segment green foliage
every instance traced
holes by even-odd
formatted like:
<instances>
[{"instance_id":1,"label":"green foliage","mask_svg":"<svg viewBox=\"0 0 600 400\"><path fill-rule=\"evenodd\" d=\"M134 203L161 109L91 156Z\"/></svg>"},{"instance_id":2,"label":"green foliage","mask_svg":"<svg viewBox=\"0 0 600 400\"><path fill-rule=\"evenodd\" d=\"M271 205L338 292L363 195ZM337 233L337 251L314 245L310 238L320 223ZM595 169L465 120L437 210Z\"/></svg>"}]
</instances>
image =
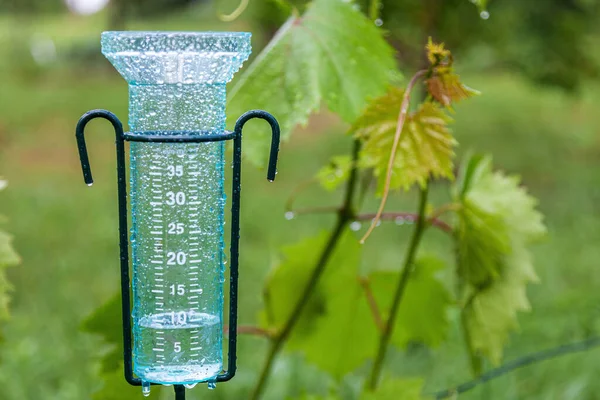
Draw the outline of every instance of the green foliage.
<instances>
[{"instance_id":1,"label":"green foliage","mask_svg":"<svg viewBox=\"0 0 600 400\"><path fill-rule=\"evenodd\" d=\"M504 345L510 332L517 327L516 312L530 310L526 294L526 285L537 280L528 248L532 242L541 238L546 233L541 214L535 209L537 203L520 185L519 178L492 171L491 158L476 157L466 162L466 166L455 192L461 194L456 199L462 206L457 214L458 218L455 236L458 262L457 269L460 285L459 297L463 302L464 319L473 350L489 358L495 365L500 362Z\"/></svg>"},{"instance_id":2,"label":"green foliage","mask_svg":"<svg viewBox=\"0 0 600 400\"><path fill-rule=\"evenodd\" d=\"M385 379L380 386L377 391L373 393L369 392L362 396L360 400L425 400L430 398L422 395L424 383L422 379L418 378L404 378L402 379L397 378L393 379Z\"/></svg>"},{"instance_id":3,"label":"green foliage","mask_svg":"<svg viewBox=\"0 0 600 400\"><path fill-rule=\"evenodd\" d=\"M380 95L396 74L394 51L383 38L379 29L360 13L349 1L316 0L302 16L293 16L282 27L271 42L248 68L244 71L231 91L227 107L230 126L245 111L252 108L268 110L279 119L282 130L282 138L286 139L297 125L306 123L308 116L319 109L321 102L347 122L352 123L367 104L369 98ZM244 155L256 162L262 162L269 142L264 129L249 126L244 136L252 139L245 142Z\"/></svg>"},{"instance_id":4,"label":"green foliage","mask_svg":"<svg viewBox=\"0 0 600 400\"><path fill-rule=\"evenodd\" d=\"M387 310L390 304L394 285L398 278L398 271L375 271L365 279L359 276L361 247L355 237L347 231L340 240L330 261L330 266L322 277L312 295L288 344L288 350L303 351L307 361L314 364L335 378L340 379L360 366L372 356L375 344L380 333L364 286L366 281L379 310ZM419 342L432 346L439 344L445 336L448 326L446 310L450 303L450 296L442 284L437 280L436 275L445 265L435 258L426 258L417 261L415 269L397 317L392 343L402 349L412 342ZM314 251L323 247L327 238L326 233L313 238L308 238L295 245L286 247L284 251L285 261L277 266L267 283L266 294L268 301L262 314L262 319L271 321L270 329L276 329L290 317L293 305L297 303L301 288L305 286L316 260L311 256L319 253ZM388 318L388 311L383 311L381 317Z\"/></svg>"},{"instance_id":5,"label":"green foliage","mask_svg":"<svg viewBox=\"0 0 600 400\"><path fill-rule=\"evenodd\" d=\"M9 318L9 302L10 300L9 293L12 288L6 276L5 268L16 265L20 262L20 258L13 248L12 243L12 237L4 231L0 230L0 321L5 320ZM0 180L0 191L6 187L6 181Z\"/></svg>"},{"instance_id":6,"label":"green foliage","mask_svg":"<svg viewBox=\"0 0 600 400\"><path fill-rule=\"evenodd\" d=\"M102 372L110 372L118 369L122 364L123 344L122 331L118 328L121 324L121 295L119 291L110 300L94 311L82 324L82 330L89 333L100 335L106 343L111 349L103 357L101 361Z\"/></svg>"},{"instance_id":7,"label":"green foliage","mask_svg":"<svg viewBox=\"0 0 600 400\"><path fill-rule=\"evenodd\" d=\"M107 371L103 376L103 385L101 389L93 394L92 400L129 400L142 398L155 399L160 399L161 387L159 386L153 386L149 397L142 396L141 389L140 387L131 386L125 381L123 373L123 364L121 360L118 364L117 369L111 371ZM172 396L171 392L168 396Z\"/></svg>"},{"instance_id":8,"label":"green foliage","mask_svg":"<svg viewBox=\"0 0 600 400\"><path fill-rule=\"evenodd\" d=\"M107 352L103 356L101 360L101 370L103 383L102 388L93 395L93 400L126 400L134 398L141 395L141 388L131 386L125 381L123 371L123 342L121 324L121 296L118 292L107 302L99 308L82 323L82 330L87 332L101 336L108 348ZM156 394L159 390L153 390L152 393Z\"/></svg>"},{"instance_id":9,"label":"green foliage","mask_svg":"<svg viewBox=\"0 0 600 400\"><path fill-rule=\"evenodd\" d=\"M295 306L303 292L297 288L304 288L310 279L320 251L325 247L329 236L326 232L321 232L318 236L306 238L296 244L284 247L282 251L283 261L276 265L267 279L263 292L265 299L265 308L259 315L264 324L265 328L276 331L280 329L291 316ZM302 315L297 328L294 333L295 337L310 333L314 328L315 319L324 312L324 304L329 294L329 287L326 282L335 280L338 273L343 270L355 272L360 258L360 247L350 231L344 233L336 250L329 262L330 267L312 295Z\"/></svg>"},{"instance_id":10,"label":"green foliage","mask_svg":"<svg viewBox=\"0 0 600 400\"><path fill-rule=\"evenodd\" d=\"M452 121L439 106L432 102L425 102L417 110L409 115L404 125L392 171L391 189L402 189L407 190L415 184L423 186L430 177L453 179L453 162L455 141L447 125ZM390 155L390 151L395 135L400 105L404 94L404 89L392 87L387 94L373 101L353 126L351 131L363 141L360 160L361 168L374 168L374 173L378 180L378 192L382 193Z\"/></svg>"},{"instance_id":11,"label":"green foliage","mask_svg":"<svg viewBox=\"0 0 600 400\"><path fill-rule=\"evenodd\" d=\"M329 191L336 189L339 185L348 180L353 162L349 156L334 156L329 164L322 168L317 174L317 179L323 188Z\"/></svg>"}]
</instances>

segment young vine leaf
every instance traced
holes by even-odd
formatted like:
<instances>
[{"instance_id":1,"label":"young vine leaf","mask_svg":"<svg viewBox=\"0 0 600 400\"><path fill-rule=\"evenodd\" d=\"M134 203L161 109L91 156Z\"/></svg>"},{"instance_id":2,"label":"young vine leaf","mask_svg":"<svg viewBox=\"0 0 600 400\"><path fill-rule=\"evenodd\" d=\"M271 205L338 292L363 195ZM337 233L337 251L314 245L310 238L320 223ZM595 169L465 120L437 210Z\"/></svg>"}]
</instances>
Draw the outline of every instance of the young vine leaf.
<instances>
[{"instance_id":1,"label":"young vine leaf","mask_svg":"<svg viewBox=\"0 0 600 400\"><path fill-rule=\"evenodd\" d=\"M426 400L431 398L422 395L424 383L422 379L418 378L394 378L392 379L384 379L381 383L376 392L366 392L361 398L361 400L388 400L392 399L397 400Z\"/></svg>"},{"instance_id":2,"label":"young vine leaf","mask_svg":"<svg viewBox=\"0 0 600 400\"><path fill-rule=\"evenodd\" d=\"M476 157L465 163L467 171L461 174L466 179L460 179L455 190L456 200L461 202L463 208L457 213L458 219L455 238L457 251L458 274L461 287L459 296L464 302L464 320L470 336L470 348L497 364L501 361L504 345L510 332L517 327L517 311L528 311L530 307L526 294L526 285L537 280L528 246L545 235L546 229L542 221L542 216L536 209L537 202L521 187L519 178L492 171L490 157Z\"/></svg>"},{"instance_id":3,"label":"young vine leaf","mask_svg":"<svg viewBox=\"0 0 600 400\"><path fill-rule=\"evenodd\" d=\"M277 117L281 125L282 138L286 138L297 125L306 123L309 115L320 108L321 103L325 103L330 110L338 115L345 121L351 123L358 117L370 98L381 95L387 86L398 74L393 50L384 39L381 30L377 27L349 2L338 0L314 0L303 16L292 16L276 35L271 42L241 76L229 94L227 107L230 127L238 116L250 109L265 109ZM267 132L262 126L254 127L249 124L245 133L244 155L254 162L262 162L268 146Z\"/></svg>"},{"instance_id":4,"label":"young vine leaf","mask_svg":"<svg viewBox=\"0 0 600 400\"><path fill-rule=\"evenodd\" d=\"M437 103L426 102L408 116L403 128L393 167L390 189L408 189L415 184L424 185L429 177L453 179L453 162L455 141L448 127L452 120ZM365 168L373 168L378 181L378 194L383 192L391 147L394 139L398 115L398 109L405 91L392 86L385 95L372 102L350 130L363 141L359 164Z\"/></svg>"},{"instance_id":5,"label":"young vine leaf","mask_svg":"<svg viewBox=\"0 0 600 400\"><path fill-rule=\"evenodd\" d=\"M434 43L430 37L426 47L427 57L430 63L431 69L431 75L426 81L427 92L432 98L445 107L450 108L454 102L458 102L469 98L480 93L473 89L468 87L462 83L459 76L454 72L452 55L450 51L446 49L443 43Z\"/></svg>"}]
</instances>

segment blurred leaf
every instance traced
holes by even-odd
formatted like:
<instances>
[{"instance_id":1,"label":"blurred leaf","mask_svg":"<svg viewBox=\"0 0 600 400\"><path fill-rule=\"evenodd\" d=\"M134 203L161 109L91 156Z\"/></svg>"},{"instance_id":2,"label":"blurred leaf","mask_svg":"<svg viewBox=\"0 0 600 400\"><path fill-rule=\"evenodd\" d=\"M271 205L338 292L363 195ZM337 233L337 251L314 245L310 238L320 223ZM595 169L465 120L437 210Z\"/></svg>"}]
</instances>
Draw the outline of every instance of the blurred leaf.
<instances>
[{"instance_id":1,"label":"blurred leaf","mask_svg":"<svg viewBox=\"0 0 600 400\"><path fill-rule=\"evenodd\" d=\"M305 238L301 242L283 248L283 260L272 271L265 284L264 291L266 301L265 308L260 314L260 319L267 328L276 330L281 329L290 316L302 293L303 289L307 284L318 260L319 254L327 243L329 236L328 232L322 232L318 236ZM357 263L360 259L360 247L351 232L347 231L342 235L316 288L312 293L296 327L293 332L290 342L294 342L294 338L310 332L317 316L322 315L325 299L330 294L322 283L327 281L327 277L334 276L340 269L356 271Z\"/></svg>"},{"instance_id":2,"label":"blurred leaf","mask_svg":"<svg viewBox=\"0 0 600 400\"><path fill-rule=\"evenodd\" d=\"M464 85L461 81L459 76L454 72L453 65L453 58L451 52L445 48L444 43L434 43L430 37L426 46L427 57L430 63L431 67L430 71L431 75L426 81L427 92L438 102L447 108L451 107L452 103L460 101L479 94L479 92Z\"/></svg>"},{"instance_id":3,"label":"blurred leaf","mask_svg":"<svg viewBox=\"0 0 600 400\"><path fill-rule=\"evenodd\" d=\"M525 189L519 186L520 178L492 171L491 158L473 158L466 163L471 172L464 175L470 175L468 187L458 188L455 192L460 193L464 191L463 208L458 214L458 224L456 237L458 256L458 272L461 283L461 298L466 300L464 307L464 320L470 336L470 348L487 357L496 365L501 361L504 344L511 330L517 327L516 312L530 309L526 294L526 284L537 280L528 246L547 232L542 221L542 216L535 208L538 202L526 193Z\"/></svg>"},{"instance_id":4,"label":"blurred leaf","mask_svg":"<svg viewBox=\"0 0 600 400\"><path fill-rule=\"evenodd\" d=\"M463 281L477 288L482 288L500 276L505 260L505 256L510 250L510 242L503 217L483 210L471 201L464 200L458 214L458 224L455 231L457 243L458 265L458 273Z\"/></svg>"},{"instance_id":5,"label":"blurred leaf","mask_svg":"<svg viewBox=\"0 0 600 400\"><path fill-rule=\"evenodd\" d=\"M350 156L334 156L329 164L322 168L317 174L317 178L322 187L329 191L333 191L340 185L348 180L352 166L352 161Z\"/></svg>"},{"instance_id":6,"label":"blurred leaf","mask_svg":"<svg viewBox=\"0 0 600 400\"><path fill-rule=\"evenodd\" d=\"M19 256L15 251L12 245L12 236L0 230L0 320L4 320L9 318L9 307L10 298L8 294L12 289L11 285L8 281L5 271L6 268L19 264L21 260ZM7 187L7 180L0 179L0 191Z\"/></svg>"},{"instance_id":7,"label":"blurred leaf","mask_svg":"<svg viewBox=\"0 0 600 400\"><path fill-rule=\"evenodd\" d=\"M94 311L82 324L82 330L86 332L102 336L107 345L112 347L110 351L104 355L101 361L102 373L112 372L121 368L121 374L122 376L123 352L123 340L121 310L121 294L119 291L106 303Z\"/></svg>"},{"instance_id":8,"label":"blurred leaf","mask_svg":"<svg viewBox=\"0 0 600 400\"><path fill-rule=\"evenodd\" d=\"M20 262L20 258L14 250L12 246L12 236L0 230L0 320L7 319L9 315L8 305L10 300L8 293L12 288L6 277L5 270L8 267L16 265Z\"/></svg>"},{"instance_id":9,"label":"blurred leaf","mask_svg":"<svg viewBox=\"0 0 600 400\"><path fill-rule=\"evenodd\" d=\"M404 348L411 342L420 342L432 347L440 344L446 336L449 325L447 317L447 308L451 305L452 301L450 294L436 275L447 266L443 261L432 256L417 258L398 313L397 320L392 339L392 343L399 347ZM383 304L385 308L391 306L391 296L393 292L389 285L393 282L394 290L398 280L397 276L393 278L386 273L382 275L377 272L375 282L379 281L373 289L379 304ZM387 304L378 299L378 294L383 292L387 286L390 300Z\"/></svg>"},{"instance_id":10,"label":"blurred leaf","mask_svg":"<svg viewBox=\"0 0 600 400\"><path fill-rule=\"evenodd\" d=\"M453 162L455 141L447 125L452 121L436 103L426 102L421 105L418 110L408 116L403 128L394 164L391 182L391 190L400 188L407 190L416 183L423 186L429 177L453 179ZM374 168L374 173L378 180L378 189L381 194L383 189L391 150L397 125L399 109L404 93L403 89L391 87L387 94L373 101L352 128L356 135L364 140L360 162L363 167Z\"/></svg>"},{"instance_id":11,"label":"blurred leaf","mask_svg":"<svg viewBox=\"0 0 600 400\"><path fill-rule=\"evenodd\" d=\"M369 98L382 94L386 86L397 72L394 51L384 39L380 30L349 2L340 0L315 0L303 16L293 16L282 27L270 43L243 74L231 91L227 107L230 126L243 113L250 109L266 109L278 118L282 129L282 138L286 139L297 125L306 123L309 115L319 109L321 102L345 121L351 123L359 116ZM269 146L268 131L262 126L248 125L245 131L244 154L255 162L262 162Z\"/></svg>"},{"instance_id":12,"label":"blurred leaf","mask_svg":"<svg viewBox=\"0 0 600 400\"><path fill-rule=\"evenodd\" d=\"M358 272L358 258L353 269L346 265L338 273L325 276L321 287L327 291L323 298L322 312L314 315L315 320L302 336L297 337L290 349L302 350L307 360L338 379L357 368L372 356L380 333L371 310L366 293L361 284ZM428 258L417 261L398 314L391 343L399 347L404 347L410 342L418 341L431 346L438 345L445 336L448 326L446 315L446 308L450 302L450 295L434 275L443 267L443 263L433 258ZM393 294L399 278L397 271L376 271L368 277L370 290L384 320L388 317L387 307L391 305ZM352 242L347 242L337 251L359 255L360 248L353 237Z\"/></svg>"},{"instance_id":13,"label":"blurred leaf","mask_svg":"<svg viewBox=\"0 0 600 400\"><path fill-rule=\"evenodd\" d=\"M123 364L121 361L116 370L103 374L104 382L103 388L92 395L92 400L127 400L147 398L150 399L159 399L163 387L159 386L152 386L150 396L146 397L143 396L141 387L137 387L129 385L124 378L123 369Z\"/></svg>"},{"instance_id":14,"label":"blurred leaf","mask_svg":"<svg viewBox=\"0 0 600 400\"><path fill-rule=\"evenodd\" d=\"M419 378L397 378L389 379L383 379L376 392L366 392L361 398L361 400L425 400L430 398L422 395L424 383L423 379Z\"/></svg>"}]
</instances>

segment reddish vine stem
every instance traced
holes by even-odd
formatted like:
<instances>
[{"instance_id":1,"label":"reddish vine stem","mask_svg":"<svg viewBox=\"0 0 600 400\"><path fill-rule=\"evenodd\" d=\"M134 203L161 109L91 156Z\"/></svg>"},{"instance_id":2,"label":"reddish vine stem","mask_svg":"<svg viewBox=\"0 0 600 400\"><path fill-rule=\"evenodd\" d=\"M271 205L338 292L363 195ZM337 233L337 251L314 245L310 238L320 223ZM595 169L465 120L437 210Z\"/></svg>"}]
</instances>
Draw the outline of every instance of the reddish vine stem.
<instances>
[{"instance_id":1,"label":"reddish vine stem","mask_svg":"<svg viewBox=\"0 0 600 400\"><path fill-rule=\"evenodd\" d=\"M258 336L261 337L270 338L273 336L273 332L269 330L255 326L238 326L237 331L238 334ZM229 329L228 325L224 325L224 333L228 333Z\"/></svg>"},{"instance_id":2,"label":"reddish vine stem","mask_svg":"<svg viewBox=\"0 0 600 400\"><path fill-rule=\"evenodd\" d=\"M410 219L415 222L418 218L418 214L405 212L390 212L388 213L382 213L380 216L380 220L396 220L397 218ZM442 220L433 216L427 218L427 222L433 226L442 230L447 233L451 233L453 229L449 224ZM369 213L365 214L356 215L356 219L362 221L371 220L375 218L377 214Z\"/></svg>"},{"instance_id":3,"label":"reddish vine stem","mask_svg":"<svg viewBox=\"0 0 600 400\"><path fill-rule=\"evenodd\" d=\"M377 213L365 235L361 238L360 242L364 243L378 224L381 215L385 207L389 194L394 163L403 128L408 114L411 93L419 79L424 76L429 72L426 68L417 72L411 79L405 91L401 105L392 147L386 173L386 177L382 199Z\"/></svg>"},{"instance_id":4,"label":"reddish vine stem","mask_svg":"<svg viewBox=\"0 0 600 400\"><path fill-rule=\"evenodd\" d=\"M364 291L375 323L380 332L383 332L384 328L384 324L383 321L382 316L371 288L369 279L365 277L359 278L359 282Z\"/></svg>"}]
</instances>

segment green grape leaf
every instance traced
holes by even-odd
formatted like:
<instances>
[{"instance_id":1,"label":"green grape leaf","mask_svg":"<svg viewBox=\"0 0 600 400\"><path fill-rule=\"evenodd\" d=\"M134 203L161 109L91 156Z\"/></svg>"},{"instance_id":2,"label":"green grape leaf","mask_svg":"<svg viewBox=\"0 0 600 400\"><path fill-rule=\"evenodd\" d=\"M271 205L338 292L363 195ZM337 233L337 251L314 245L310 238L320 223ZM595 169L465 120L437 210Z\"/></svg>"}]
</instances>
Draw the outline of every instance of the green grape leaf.
<instances>
[{"instance_id":1,"label":"green grape leaf","mask_svg":"<svg viewBox=\"0 0 600 400\"><path fill-rule=\"evenodd\" d=\"M353 269L345 265L340 271L323 278L322 287L327 290L327 296L323 297L322 312L314 316L315 320L307 331L290 346L293 350L302 350L307 360L338 379L360 366L373 355L380 333L371 309L369 298L358 274L358 265ZM397 316L392 343L399 347L405 347L409 342L418 341L433 346L439 344L445 336L448 326L446 315L446 309L450 302L450 297L446 289L434 276L444 265L433 257L418 260L407 288ZM399 277L396 271L376 271L367 278L372 300L377 304L384 321L388 318L387 309L391 306L392 298ZM354 250L346 246L358 246L355 242L340 247L339 251L357 253L360 249Z\"/></svg>"},{"instance_id":2,"label":"green grape leaf","mask_svg":"<svg viewBox=\"0 0 600 400\"><path fill-rule=\"evenodd\" d=\"M228 105L228 123L231 127L240 115L250 109L265 109L279 119L283 139L287 138L295 127L306 123L309 115L325 103L330 110L338 114L345 121L351 123L358 117L370 98L382 94L387 86L398 74L393 50L384 39L381 31L350 2L339 0L315 0L308 8L304 15L291 17L282 27L270 43L256 59L243 73L229 94ZM254 162L262 162L269 146L268 129L261 125L254 126L250 123L244 132L244 155Z\"/></svg>"},{"instance_id":3,"label":"green grape leaf","mask_svg":"<svg viewBox=\"0 0 600 400\"><path fill-rule=\"evenodd\" d=\"M501 361L504 345L511 331L517 328L517 312L529 310L530 306L526 295L526 285L537 280L528 246L545 235L546 229L542 221L542 215L536 210L537 202L520 184L520 178L492 171L491 157L475 157L464 164L469 171L460 174L468 178L462 179L454 193L463 194L458 200L464 205L459 212L455 238L457 242L459 279L461 283L461 297L464 301L464 322L469 333L470 347L476 352L487 357L496 365Z\"/></svg>"},{"instance_id":4,"label":"green grape leaf","mask_svg":"<svg viewBox=\"0 0 600 400\"><path fill-rule=\"evenodd\" d=\"M104 355L101 361L101 368L104 373L112 372L122 367L123 361L123 342L122 329L121 306L121 295L120 292L111 297L109 301L94 311L82 324L82 331L102 336L106 344L110 346L110 350Z\"/></svg>"},{"instance_id":5,"label":"green grape leaf","mask_svg":"<svg viewBox=\"0 0 600 400\"><path fill-rule=\"evenodd\" d=\"M329 191L333 191L340 185L348 180L352 166L352 159L348 156L334 156L329 164L322 168L317 174L317 178L322 187Z\"/></svg>"},{"instance_id":6,"label":"green grape leaf","mask_svg":"<svg viewBox=\"0 0 600 400\"><path fill-rule=\"evenodd\" d=\"M309 281L322 250L327 244L329 236L327 232L323 232L316 236L305 238L301 242L283 248L283 260L272 271L265 284L263 292L265 299L265 308L260 313L259 318L266 329L277 330L281 329L294 311L294 307L302 295L302 291ZM335 276L336 272L343 268L355 271L360 257L360 246L350 231L342 234L320 280L321 283L329 276ZM293 343L295 337L301 336L310 332L317 317L322 314L325 298L330 296L323 284L318 284L308 301L288 343Z\"/></svg>"},{"instance_id":7,"label":"green grape leaf","mask_svg":"<svg viewBox=\"0 0 600 400\"><path fill-rule=\"evenodd\" d=\"M432 98L445 107L451 108L452 104L479 94L479 92L464 85L461 81L459 75L454 72L453 65L453 58L451 52L445 48L444 43L434 43L430 37L426 46L427 57L430 63L430 75L425 82L427 91Z\"/></svg>"},{"instance_id":8,"label":"green grape leaf","mask_svg":"<svg viewBox=\"0 0 600 400\"><path fill-rule=\"evenodd\" d=\"M482 288L488 285L500 276L505 260L505 256L510 250L510 242L505 222L502 216L487 212L479 207L473 201L464 200L458 214L458 222L455 232L457 240L457 251L458 259L457 272L463 281L477 288Z\"/></svg>"},{"instance_id":9,"label":"green grape leaf","mask_svg":"<svg viewBox=\"0 0 600 400\"><path fill-rule=\"evenodd\" d=\"M361 400L425 400L430 398L422 395L424 380L420 378L394 378L392 379L383 379L376 392L366 392L361 398Z\"/></svg>"},{"instance_id":10,"label":"green grape leaf","mask_svg":"<svg viewBox=\"0 0 600 400\"><path fill-rule=\"evenodd\" d=\"M406 288L398 314L396 324L392 338L392 343L401 348L405 348L410 342L420 342L432 347L439 345L445 339L449 326L447 315L448 308L452 303L452 299L447 289L437 277L438 273L445 268L445 262L433 256L424 256L416 260L409 282ZM378 276L378 285L374 287L374 293L381 293L385 287L389 287L390 281L394 283L394 290L398 279L385 276ZM386 304L379 301L378 304ZM389 290L390 295L393 290ZM387 306L391 305L390 301Z\"/></svg>"},{"instance_id":11,"label":"green grape leaf","mask_svg":"<svg viewBox=\"0 0 600 400\"><path fill-rule=\"evenodd\" d=\"M418 110L408 116L404 125L394 163L390 188L407 190L416 183L423 186L429 177L453 179L453 162L455 141L448 127L451 119L440 106L432 102L426 102L421 105ZM380 194L385 184L385 178L397 124L399 109L404 93L403 89L392 87L387 94L372 102L351 129L353 133L364 141L359 162L362 167L373 168L378 181L378 190Z\"/></svg>"}]
</instances>

